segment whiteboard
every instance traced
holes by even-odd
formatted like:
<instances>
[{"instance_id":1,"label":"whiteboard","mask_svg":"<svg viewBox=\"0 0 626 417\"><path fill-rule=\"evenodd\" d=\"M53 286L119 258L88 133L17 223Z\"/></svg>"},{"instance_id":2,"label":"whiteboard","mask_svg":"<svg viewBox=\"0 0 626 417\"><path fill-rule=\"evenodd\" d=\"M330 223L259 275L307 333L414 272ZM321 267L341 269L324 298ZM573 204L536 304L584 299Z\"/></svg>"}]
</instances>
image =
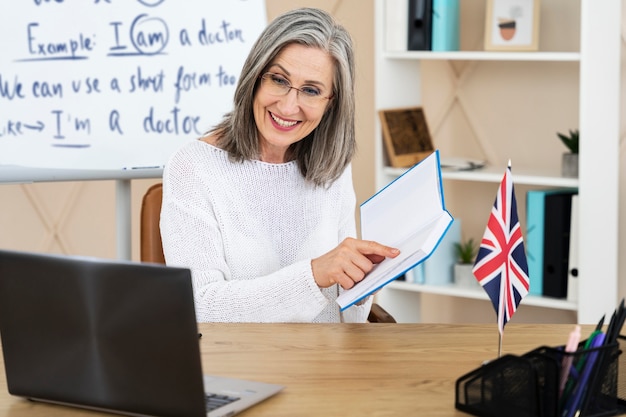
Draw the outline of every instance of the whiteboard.
<instances>
[{"instance_id":1,"label":"whiteboard","mask_svg":"<svg viewBox=\"0 0 626 417\"><path fill-rule=\"evenodd\" d=\"M142 178L161 171L169 156L185 142L196 139L219 121L232 107L232 98L242 65L251 47L267 23L265 2L260 0L25 0L17 2L0 14L0 36L2 43L0 58L0 182L12 181L117 178Z\"/></svg>"}]
</instances>

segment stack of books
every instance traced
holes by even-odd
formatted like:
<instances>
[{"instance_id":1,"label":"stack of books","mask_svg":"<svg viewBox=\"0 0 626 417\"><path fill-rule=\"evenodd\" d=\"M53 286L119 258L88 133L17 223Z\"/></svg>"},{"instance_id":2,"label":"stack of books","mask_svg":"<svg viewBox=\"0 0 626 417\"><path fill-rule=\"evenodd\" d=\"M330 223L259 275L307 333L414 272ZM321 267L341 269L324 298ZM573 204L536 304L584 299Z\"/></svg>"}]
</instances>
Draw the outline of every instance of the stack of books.
<instances>
[{"instance_id":1,"label":"stack of books","mask_svg":"<svg viewBox=\"0 0 626 417\"><path fill-rule=\"evenodd\" d=\"M526 248L529 271L530 286L529 294L534 295L565 299L572 301L577 300L577 284L576 279L578 275L577 265L578 243L578 190L569 188L565 189L558 188L545 190L528 190L526 198Z\"/></svg>"},{"instance_id":2,"label":"stack of books","mask_svg":"<svg viewBox=\"0 0 626 417\"><path fill-rule=\"evenodd\" d=\"M387 26L390 30L387 41L387 50L421 50L444 51L454 51L459 49L459 0L387 0L386 5Z\"/></svg>"}]
</instances>

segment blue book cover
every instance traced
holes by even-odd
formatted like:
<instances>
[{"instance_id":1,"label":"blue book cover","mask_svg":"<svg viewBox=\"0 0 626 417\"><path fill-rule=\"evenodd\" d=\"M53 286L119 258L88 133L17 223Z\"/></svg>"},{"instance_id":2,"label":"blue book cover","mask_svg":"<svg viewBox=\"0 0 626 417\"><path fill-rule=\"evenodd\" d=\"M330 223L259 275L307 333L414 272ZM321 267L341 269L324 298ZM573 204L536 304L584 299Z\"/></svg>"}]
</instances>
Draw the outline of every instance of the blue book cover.
<instances>
[{"instance_id":1,"label":"blue book cover","mask_svg":"<svg viewBox=\"0 0 626 417\"><path fill-rule=\"evenodd\" d=\"M459 50L459 13L460 11L459 0L433 0L432 7L433 11L432 22L432 30L431 49L434 51L454 51Z\"/></svg>"},{"instance_id":2,"label":"blue book cover","mask_svg":"<svg viewBox=\"0 0 626 417\"><path fill-rule=\"evenodd\" d=\"M526 251L528 266L529 279L530 283L529 294L541 296L543 292L543 258L545 199L546 190L528 190L526 198L526 203L527 207L526 212Z\"/></svg>"}]
</instances>

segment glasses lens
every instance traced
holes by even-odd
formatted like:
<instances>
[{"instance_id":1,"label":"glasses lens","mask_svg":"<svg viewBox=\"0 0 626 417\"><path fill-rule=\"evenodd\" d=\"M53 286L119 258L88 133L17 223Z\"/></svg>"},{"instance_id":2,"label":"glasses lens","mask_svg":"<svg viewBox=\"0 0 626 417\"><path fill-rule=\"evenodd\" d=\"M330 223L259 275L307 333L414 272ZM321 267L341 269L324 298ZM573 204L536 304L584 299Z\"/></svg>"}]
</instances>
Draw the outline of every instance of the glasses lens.
<instances>
[{"instance_id":1,"label":"glasses lens","mask_svg":"<svg viewBox=\"0 0 626 417\"><path fill-rule=\"evenodd\" d=\"M291 88L289 81L281 75L271 73L267 73L262 77L266 80L266 84L268 88L268 92L275 95L284 95L288 93Z\"/></svg>"},{"instance_id":2,"label":"glasses lens","mask_svg":"<svg viewBox=\"0 0 626 417\"><path fill-rule=\"evenodd\" d=\"M292 88L296 90L299 102L304 105L313 107L321 104L324 98L320 90L314 87L308 86L300 88L292 87L289 81L283 75L272 73L267 73L262 76L262 78L265 82L267 92L273 95L285 95L289 93Z\"/></svg>"}]
</instances>

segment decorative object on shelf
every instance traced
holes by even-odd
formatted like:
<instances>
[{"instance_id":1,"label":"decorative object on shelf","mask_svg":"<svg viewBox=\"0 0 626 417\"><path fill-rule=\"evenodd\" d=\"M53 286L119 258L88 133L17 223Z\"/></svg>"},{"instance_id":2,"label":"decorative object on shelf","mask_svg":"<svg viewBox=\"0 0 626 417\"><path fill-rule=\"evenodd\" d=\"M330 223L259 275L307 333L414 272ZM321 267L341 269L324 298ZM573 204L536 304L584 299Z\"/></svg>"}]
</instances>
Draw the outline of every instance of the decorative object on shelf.
<instances>
[{"instance_id":1,"label":"decorative object on shelf","mask_svg":"<svg viewBox=\"0 0 626 417\"><path fill-rule=\"evenodd\" d=\"M557 132L558 136L566 147L568 148L569 152L563 153L562 158L562 176L577 178L578 176L578 166L579 144L579 129L570 129L568 134L565 134Z\"/></svg>"},{"instance_id":2,"label":"decorative object on shelf","mask_svg":"<svg viewBox=\"0 0 626 417\"><path fill-rule=\"evenodd\" d=\"M390 166L395 167L409 167L419 162L434 152L434 148L431 139L430 133L422 107L411 107L404 108L381 110L379 112L383 133L383 138L389 161Z\"/></svg>"},{"instance_id":3,"label":"decorative object on shelf","mask_svg":"<svg viewBox=\"0 0 626 417\"><path fill-rule=\"evenodd\" d=\"M477 170L483 168L486 164L485 160L480 160L464 158L454 157L441 157L441 164L442 170L447 171L470 171Z\"/></svg>"},{"instance_id":4,"label":"decorative object on shelf","mask_svg":"<svg viewBox=\"0 0 626 417\"><path fill-rule=\"evenodd\" d=\"M472 271L478 250L478 246L476 242L472 237L464 241L455 243L456 257L457 261L454 265L454 282L461 287L468 288L472 287L479 288L479 285Z\"/></svg>"},{"instance_id":5,"label":"decorative object on shelf","mask_svg":"<svg viewBox=\"0 0 626 417\"><path fill-rule=\"evenodd\" d=\"M487 0L487 7L484 50L513 51L538 51L539 20L540 0Z\"/></svg>"}]
</instances>

